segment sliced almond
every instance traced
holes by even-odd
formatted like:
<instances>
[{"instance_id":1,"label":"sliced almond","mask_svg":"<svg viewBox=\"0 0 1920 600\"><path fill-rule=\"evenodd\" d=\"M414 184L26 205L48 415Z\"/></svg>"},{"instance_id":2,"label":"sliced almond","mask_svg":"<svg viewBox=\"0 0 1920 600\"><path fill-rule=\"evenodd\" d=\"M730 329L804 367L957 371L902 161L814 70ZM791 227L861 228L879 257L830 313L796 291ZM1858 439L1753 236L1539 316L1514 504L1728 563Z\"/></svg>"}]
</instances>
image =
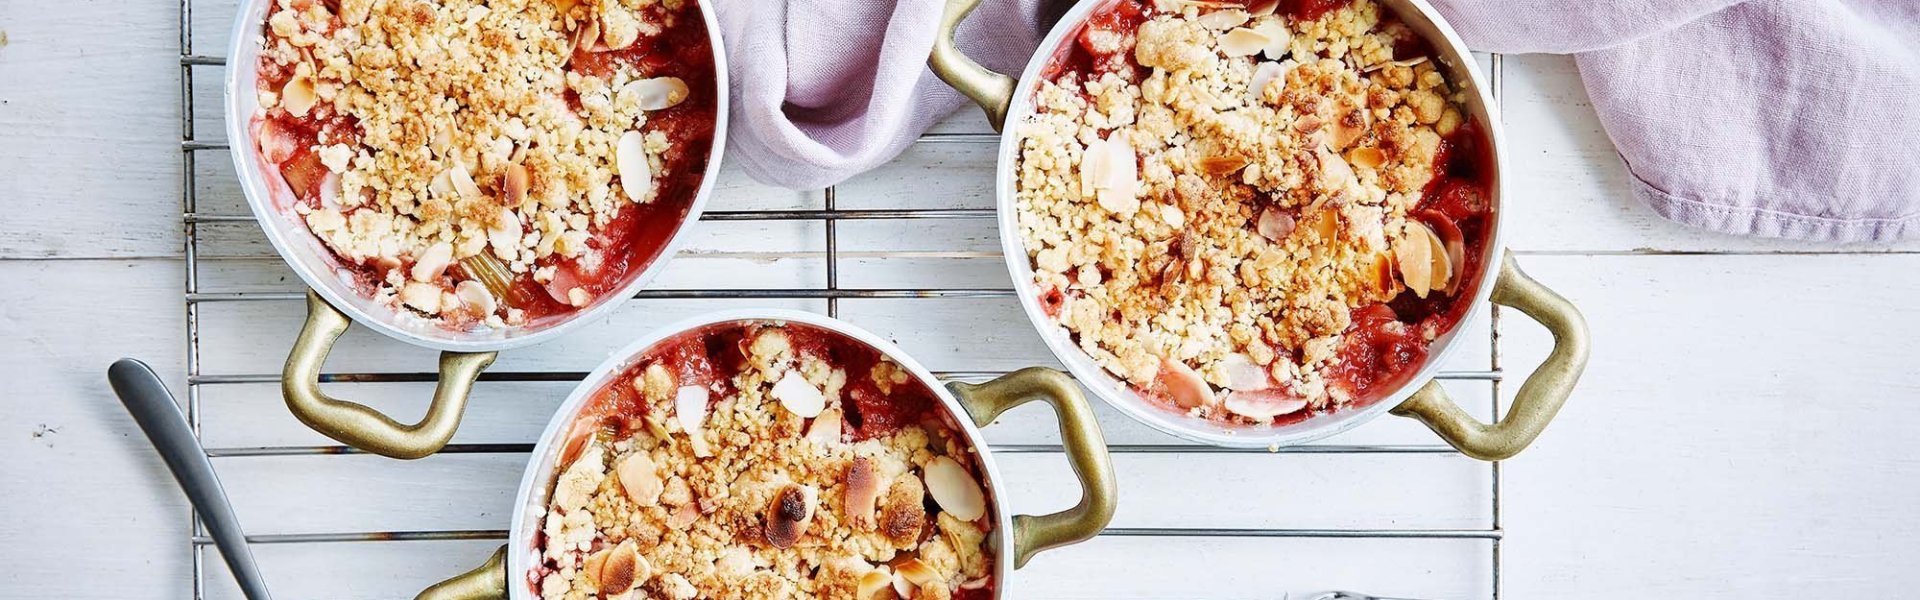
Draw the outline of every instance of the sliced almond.
<instances>
[{"instance_id":1,"label":"sliced almond","mask_svg":"<svg viewBox=\"0 0 1920 600\"><path fill-rule=\"evenodd\" d=\"M1220 156L1216 155L1201 158L1196 165L1202 173L1215 176L1220 176L1233 173L1247 166L1250 160L1243 156L1232 155Z\"/></svg>"},{"instance_id":2,"label":"sliced almond","mask_svg":"<svg viewBox=\"0 0 1920 600\"><path fill-rule=\"evenodd\" d=\"M1244 27L1237 27L1228 31L1218 38L1219 47L1226 56L1233 57L1246 57L1261 53L1274 40L1269 36L1256 30Z\"/></svg>"},{"instance_id":3,"label":"sliced almond","mask_svg":"<svg viewBox=\"0 0 1920 600\"><path fill-rule=\"evenodd\" d=\"M455 296L461 300L463 305L476 315L481 316L493 314L497 308L497 301L487 289L485 285L475 280L464 280L455 286Z\"/></svg>"},{"instance_id":4,"label":"sliced almond","mask_svg":"<svg viewBox=\"0 0 1920 600\"><path fill-rule=\"evenodd\" d=\"M797 369L789 369L773 387L771 391L772 396L787 410L803 418L814 418L820 415L825 407L825 398L821 391L803 377Z\"/></svg>"},{"instance_id":5,"label":"sliced almond","mask_svg":"<svg viewBox=\"0 0 1920 600\"><path fill-rule=\"evenodd\" d=\"M442 306L442 293L439 287L428 283L408 282L399 289L399 297L402 303L408 307L429 315L434 315L440 313Z\"/></svg>"},{"instance_id":6,"label":"sliced almond","mask_svg":"<svg viewBox=\"0 0 1920 600\"><path fill-rule=\"evenodd\" d=\"M341 178L339 174L330 170L321 179L318 191L322 206L338 209L340 205L341 187Z\"/></svg>"},{"instance_id":7,"label":"sliced almond","mask_svg":"<svg viewBox=\"0 0 1920 600\"><path fill-rule=\"evenodd\" d=\"M653 174L644 147L644 134L638 131L628 131L618 140L616 148L616 164L621 180L621 184L628 198L634 202L644 202L651 192L653 185Z\"/></svg>"},{"instance_id":8,"label":"sliced almond","mask_svg":"<svg viewBox=\"0 0 1920 600\"><path fill-rule=\"evenodd\" d=\"M1216 399L1210 386L1203 380L1199 374L1180 361L1163 358L1158 376L1159 384L1173 403L1180 408L1189 409L1214 405Z\"/></svg>"},{"instance_id":9,"label":"sliced almond","mask_svg":"<svg viewBox=\"0 0 1920 600\"><path fill-rule=\"evenodd\" d=\"M600 570L598 588L602 594L609 595L623 594L633 589L637 583L644 581L651 575L650 564L638 554L637 545L630 539L620 543L608 554Z\"/></svg>"},{"instance_id":10,"label":"sliced almond","mask_svg":"<svg viewBox=\"0 0 1920 600\"><path fill-rule=\"evenodd\" d=\"M281 104L289 114L299 117L304 117L318 103L319 99L312 79L305 75L297 75L288 81L281 90Z\"/></svg>"},{"instance_id":11,"label":"sliced almond","mask_svg":"<svg viewBox=\"0 0 1920 600\"><path fill-rule=\"evenodd\" d=\"M1426 231L1431 245L1430 251L1432 264L1431 288L1435 291L1450 290L1454 275L1452 267L1453 263L1448 252L1448 248L1441 238L1430 229Z\"/></svg>"},{"instance_id":12,"label":"sliced almond","mask_svg":"<svg viewBox=\"0 0 1920 600\"><path fill-rule=\"evenodd\" d=\"M1369 146L1356 148L1349 152L1347 157L1351 165L1369 169L1376 169L1385 163L1385 153L1378 148Z\"/></svg>"},{"instance_id":13,"label":"sliced almond","mask_svg":"<svg viewBox=\"0 0 1920 600\"><path fill-rule=\"evenodd\" d=\"M1448 263L1446 284L1435 288L1449 294L1453 293L1465 275L1465 242L1463 233L1452 219L1437 211L1429 210L1422 210L1417 216L1433 231L1442 243Z\"/></svg>"},{"instance_id":14,"label":"sliced almond","mask_svg":"<svg viewBox=\"0 0 1920 600\"><path fill-rule=\"evenodd\" d=\"M701 514L696 505L692 503L688 503L678 507L668 515L666 522L669 527L676 529L683 529L695 522Z\"/></svg>"},{"instance_id":15,"label":"sliced almond","mask_svg":"<svg viewBox=\"0 0 1920 600\"><path fill-rule=\"evenodd\" d=\"M916 586L908 580L896 570L893 575L891 583L893 590L897 596L904 599L915 597L914 590Z\"/></svg>"},{"instance_id":16,"label":"sliced almond","mask_svg":"<svg viewBox=\"0 0 1920 600\"><path fill-rule=\"evenodd\" d=\"M590 13L581 24L574 39L574 45L576 49L592 52L605 50L600 46L601 28L597 18Z\"/></svg>"},{"instance_id":17,"label":"sliced almond","mask_svg":"<svg viewBox=\"0 0 1920 600\"><path fill-rule=\"evenodd\" d=\"M941 581L940 575L929 564L917 558L909 558L894 565L895 573L914 585L923 587Z\"/></svg>"},{"instance_id":18,"label":"sliced almond","mask_svg":"<svg viewBox=\"0 0 1920 600\"><path fill-rule=\"evenodd\" d=\"M1114 131L1104 140L1095 144L1088 149L1087 162L1083 163L1083 178L1089 180L1096 196L1096 200L1102 208L1119 215L1129 216L1140 208L1137 155L1126 131Z\"/></svg>"},{"instance_id":19,"label":"sliced almond","mask_svg":"<svg viewBox=\"0 0 1920 600\"><path fill-rule=\"evenodd\" d=\"M963 521L974 521L985 514L985 499L980 485L966 468L951 457L940 456L929 460L923 468L927 490L942 510Z\"/></svg>"},{"instance_id":20,"label":"sliced almond","mask_svg":"<svg viewBox=\"0 0 1920 600\"><path fill-rule=\"evenodd\" d=\"M519 217L512 210L500 210L496 215L487 232L487 237L497 257L503 260L511 260L518 256L518 247L523 231Z\"/></svg>"},{"instance_id":21,"label":"sliced almond","mask_svg":"<svg viewBox=\"0 0 1920 600\"><path fill-rule=\"evenodd\" d=\"M619 460L615 467L616 473L623 490L629 499L639 506L652 506L657 504L664 489L665 483L655 464L646 452L632 452Z\"/></svg>"},{"instance_id":22,"label":"sliced almond","mask_svg":"<svg viewBox=\"0 0 1920 600\"><path fill-rule=\"evenodd\" d=\"M870 529L873 524L873 512L881 490L879 476L871 459L864 457L856 457L849 465L846 471L843 504L846 519L857 527L863 529Z\"/></svg>"},{"instance_id":23,"label":"sliced almond","mask_svg":"<svg viewBox=\"0 0 1920 600\"><path fill-rule=\"evenodd\" d=\"M622 88L622 93L632 95L642 110L651 111L662 110L677 105L686 99L690 92L689 86L681 79L676 77L658 77L632 81Z\"/></svg>"},{"instance_id":24,"label":"sliced almond","mask_svg":"<svg viewBox=\"0 0 1920 600\"><path fill-rule=\"evenodd\" d=\"M480 198L481 193L470 172L464 164L457 164L448 171L449 180L453 190L462 197L470 199Z\"/></svg>"},{"instance_id":25,"label":"sliced almond","mask_svg":"<svg viewBox=\"0 0 1920 600\"><path fill-rule=\"evenodd\" d=\"M1281 81L1284 90L1285 76L1291 68L1291 63L1261 62L1255 69L1249 83L1249 88L1253 101L1261 101L1266 98L1265 91L1272 81Z\"/></svg>"},{"instance_id":26,"label":"sliced almond","mask_svg":"<svg viewBox=\"0 0 1920 600\"><path fill-rule=\"evenodd\" d=\"M812 520L818 504L818 490L810 485L788 484L776 493L767 508L765 534L767 542L774 547L782 549L790 548L804 535Z\"/></svg>"},{"instance_id":27,"label":"sliced almond","mask_svg":"<svg viewBox=\"0 0 1920 600\"><path fill-rule=\"evenodd\" d=\"M1291 34L1280 20L1269 19L1261 22L1251 29L1267 38L1266 44L1262 47L1261 52L1268 58L1272 60L1283 60L1288 56L1291 39Z\"/></svg>"},{"instance_id":28,"label":"sliced almond","mask_svg":"<svg viewBox=\"0 0 1920 600\"><path fill-rule=\"evenodd\" d=\"M1339 217L1337 211L1324 207L1311 211L1308 216L1308 223L1321 240L1330 241L1336 239L1339 227Z\"/></svg>"},{"instance_id":29,"label":"sliced almond","mask_svg":"<svg viewBox=\"0 0 1920 600\"><path fill-rule=\"evenodd\" d=\"M1271 387L1272 382L1266 369L1258 364L1250 357L1242 353L1230 353L1220 361L1227 380L1226 386L1229 390L1240 391L1252 391L1263 390Z\"/></svg>"},{"instance_id":30,"label":"sliced almond","mask_svg":"<svg viewBox=\"0 0 1920 600\"><path fill-rule=\"evenodd\" d=\"M895 479L881 504L878 524L880 533L900 549L911 548L917 543L926 520L924 504L926 490L920 478L906 472Z\"/></svg>"},{"instance_id":31,"label":"sliced almond","mask_svg":"<svg viewBox=\"0 0 1920 600\"><path fill-rule=\"evenodd\" d=\"M676 418L688 436L691 448L696 456L704 458L713 455L704 440L703 424L707 415L710 392L703 386L684 386L677 389L675 400Z\"/></svg>"},{"instance_id":32,"label":"sliced almond","mask_svg":"<svg viewBox=\"0 0 1920 600\"><path fill-rule=\"evenodd\" d=\"M613 551L612 546L600 550L586 557L582 563L581 574L590 580L597 583L601 580L606 560Z\"/></svg>"},{"instance_id":33,"label":"sliced almond","mask_svg":"<svg viewBox=\"0 0 1920 600\"><path fill-rule=\"evenodd\" d=\"M1320 183L1324 189L1335 191L1344 190L1350 185L1357 182L1357 178L1349 165L1342 157L1323 147L1318 152L1318 161L1320 168Z\"/></svg>"},{"instance_id":34,"label":"sliced almond","mask_svg":"<svg viewBox=\"0 0 1920 600\"><path fill-rule=\"evenodd\" d=\"M1200 15L1196 20L1198 24L1209 29L1218 30L1224 30L1240 26L1249 21L1251 17L1247 11L1236 9L1222 9Z\"/></svg>"},{"instance_id":35,"label":"sliced almond","mask_svg":"<svg viewBox=\"0 0 1920 600\"><path fill-rule=\"evenodd\" d=\"M526 199L530 186L530 175L524 164L514 163L507 166L502 178L502 185L503 193L501 199L502 205L511 208L520 206Z\"/></svg>"},{"instance_id":36,"label":"sliced almond","mask_svg":"<svg viewBox=\"0 0 1920 600\"><path fill-rule=\"evenodd\" d=\"M1237 391L1227 394L1221 405L1229 412L1258 421L1265 422L1282 415L1294 413L1307 407L1308 401L1295 395L1273 390Z\"/></svg>"},{"instance_id":37,"label":"sliced almond","mask_svg":"<svg viewBox=\"0 0 1920 600\"><path fill-rule=\"evenodd\" d=\"M438 279L452 262L452 245L446 242L438 242L428 247L417 257L410 271L411 278L415 281L422 282L430 282Z\"/></svg>"},{"instance_id":38,"label":"sliced almond","mask_svg":"<svg viewBox=\"0 0 1920 600\"><path fill-rule=\"evenodd\" d=\"M828 408L821 411L813 420L805 434L806 438L821 446L831 446L841 441L844 428L843 422L844 418L842 410L836 408Z\"/></svg>"},{"instance_id":39,"label":"sliced almond","mask_svg":"<svg viewBox=\"0 0 1920 600\"><path fill-rule=\"evenodd\" d=\"M1263 237L1274 242L1280 242L1286 239L1297 226L1295 219L1284 211L1278 208L1268 207L1261 212L1256 223L1256 231Z\"/></svg>"},{"instance_id":40,"label":"sliced almond","mask_svg":"<svg viewBox=\"0 0 1920 600\"><path fill-rule=\"evenodd\" d=\"M1423 224L1411 220L1406 223L1407 232L1393 248L1403 283L1418 297L1425 298L1432 289L1432 273L1433 265L1431 231Z\"/></svg>"},{"instance_id":41,"label":"sliced almond","mask_svg":"<svg viewBox=\"0 0 1920 600\"><path fill-rule=\"evenodd\" d=\"M856 600L888 600L899 597L893 589L893 574L889 568L883 565L865 573L860 578L856 586Z\"/></svg>"}]
</instances>

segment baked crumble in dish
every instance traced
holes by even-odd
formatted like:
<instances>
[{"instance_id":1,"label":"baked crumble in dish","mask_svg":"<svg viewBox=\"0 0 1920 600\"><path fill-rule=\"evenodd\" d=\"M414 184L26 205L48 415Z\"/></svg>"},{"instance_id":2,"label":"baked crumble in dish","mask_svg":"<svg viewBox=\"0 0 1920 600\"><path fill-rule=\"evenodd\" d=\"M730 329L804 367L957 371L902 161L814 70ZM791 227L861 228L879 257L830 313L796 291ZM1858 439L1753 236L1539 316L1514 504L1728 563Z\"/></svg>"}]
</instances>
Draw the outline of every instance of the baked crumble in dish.
<instances>
[{"instance_id":1,"label":"baked crumble in dish","mask_svg":"<svg viewBox=\"0 0 1920 600\"><path fill-rule=\"evenodd\" d=\"M1017 124L1016 219L1034 274L1040 308L1097 364L1153 402L1192 416L1226 423L1280 425L1379 399L1404 383L1426 362L1430 344L1465 317L1484 272L1484 250L1492 231L1490 146L1423 40L1372 0L1201 1L1197 0L1116 0L1100 7L1049 63L1036 90L1032 115Z\"/></svg>"},{"instance_id":2,"label":"baked crumble in dish","mask_svg":"<svg viewBox=\"0 0 1920 600\"><path fill-rule=\"evenodd\" d=\"M940 406L939 398L903 367L860 342L827 330L796 324L736 321L683 333L659 343L594 395L566 439L529 580L545 600L600 598L992 598L995 586L989 536L996 522L981 467L965 435Z\"/></svg>"},{"instance_id":3,"label":"baked crumble in dish","mask_svg":"<svg viewBox=\"0 0 1920 600\"><path fill-rule=\"evenodd\" d=\"M367 297L454 330L523 326L571 313L623 288L659 256L690 210L713 152L718 96L713 48L700 4L694 0L279 0L267 11L256 89L259 107L249 126L263 164L291 192L274 203L305 225Z\"/></svg>"}]
</instances>

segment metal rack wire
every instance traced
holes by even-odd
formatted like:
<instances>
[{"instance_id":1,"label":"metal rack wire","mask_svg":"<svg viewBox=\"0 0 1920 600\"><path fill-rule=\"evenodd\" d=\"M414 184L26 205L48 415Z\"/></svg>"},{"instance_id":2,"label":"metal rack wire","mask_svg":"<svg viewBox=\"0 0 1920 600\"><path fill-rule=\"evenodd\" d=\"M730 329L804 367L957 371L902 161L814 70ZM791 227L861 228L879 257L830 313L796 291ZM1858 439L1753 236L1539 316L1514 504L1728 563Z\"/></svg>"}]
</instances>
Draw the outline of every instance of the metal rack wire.
<instances>
[{"instance_id":1,"label":"metal rack wire","mask_svg":"<svg viewBox=\"0 0 1920 600\"><path fill-rule=\"evenodd\" d=\"M206 152L211 160L224 161L227 143L200 139L195 127L194 82L198 73L212 75L226 66L224 57L196 53L193 37L194 0L181 0L180 47L182 134L182 225L184 229L184 305L186 320L187 415L196 435L201 431L201 391L209 386L279 382L279 373L203 375L200 316L202 306L217 303L300 300L304 293L208 291L201 289L200 224L253 221L251 214L202 214L197 192L196 161ZM925 209L837 209L835 188L825 189L822 210L708 211L702 221L819 221L825 224L825 274L823 286L776 289L686 289L641 291L634 299L825 299L827 315L838 316L841 299L1007 298L1014 292L1009 288L847 288L840 286L840 222L863 220L993 219L991 208ZM1297 529L1266 528L1109 528L1102 536L1171 537L1464 539L1485 540L1491 547L1491 593L1496 600L1502 595L1501 561L1500 464L1491 465L1490 526L1484 529ZM1114 453L1453 454L1457 451L1443 445L1315 445L1276 449L1235 449L1169 444L1126 444L1111 446ZM340 542L505 539L507 530L438 530L249 535L251 544L291 544ZM358 454L345 446L284 446L208 447L209 457L232 458L268 456ZM214 543L191 511L192 598L206 598L206 548ZM1493 389L1490 411L1496 414L1502 376L1498 335L1491 340L1491 370L1442 372L1440 379L1489 382ZM435 381L436 372L404 373L334 373L322 375L321 382L386 383ZM483 373L479 381L537 382L579 381L586 372L544 371ZM453 444L442 453L529 453L533 444ZM922 138L921 143L997 144L996 135L971 133L933 133ZM1058 444L1001 445L993 446L996 453L1061 453ZM935 373L943 379L979 381L1001 374L987 371L949 371ZM1491 79L1496 99L1500 98L1501 58L1491 56ZM1500 309L1493 309L1493 332L1498 330ZM279 398L260 398L264 402L278 402Z\"/></svg>"}]
</instances>

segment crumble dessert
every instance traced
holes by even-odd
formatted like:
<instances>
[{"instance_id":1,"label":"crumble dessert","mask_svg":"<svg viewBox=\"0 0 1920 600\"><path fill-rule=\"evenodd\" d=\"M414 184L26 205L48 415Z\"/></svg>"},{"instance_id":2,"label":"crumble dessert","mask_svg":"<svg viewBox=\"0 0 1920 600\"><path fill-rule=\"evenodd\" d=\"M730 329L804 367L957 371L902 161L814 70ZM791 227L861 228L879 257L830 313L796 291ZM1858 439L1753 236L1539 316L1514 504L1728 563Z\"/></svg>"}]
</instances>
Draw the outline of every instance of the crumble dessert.
<instances>
[{"instance_id":1,"label":"crumble dessert","mask_svg":"<svg viewBox=\"0 0 1920 600\"><path fill-rule=\"evenodd\" d=\"M1464 317L1483 270L1483 249L1491 230L1486 144L1424 42L1372 0L1203 1L1199 0L1115 0L1097 9L1074 38L1054 56L1037 89L1033 114L1019 123L1016 210L1042 308L1095 362L1154 401L1196 417L1252 424L1285 424L1386 394L1425 362L1430 343Z\"/></svg>"},{"instance_id":2,"label":"crumble dessert","mask_svg":"<svg viewBox=\"0 0 1920 600\"><path fill-rule=\"evenodd\" d=\"M717 100L715 65L701 6L695 0L279 0L268 9L251 130L269 173L278 174L293 196L275 203L292 212L333 255L365 295L453 329L517 326L576 310L622 288L661 252L690 209L713 150Z\"/></svg>"},{"instance_id":3,"label":"crumble dessert","mask_svg":"<svg viewBox=\"0 0 1920 600\"><path fill-rule=\"evenodd\" d=\"M527 575L545 600L601 598L992 598L993 558L987 539L996 521L973 449L939 406L939 399L908 371L863 344L827 330L794 324L736 323L706 327L662 342L595 395L566 444L544 521L538 565Z\"/></svg>"}]
</instances>

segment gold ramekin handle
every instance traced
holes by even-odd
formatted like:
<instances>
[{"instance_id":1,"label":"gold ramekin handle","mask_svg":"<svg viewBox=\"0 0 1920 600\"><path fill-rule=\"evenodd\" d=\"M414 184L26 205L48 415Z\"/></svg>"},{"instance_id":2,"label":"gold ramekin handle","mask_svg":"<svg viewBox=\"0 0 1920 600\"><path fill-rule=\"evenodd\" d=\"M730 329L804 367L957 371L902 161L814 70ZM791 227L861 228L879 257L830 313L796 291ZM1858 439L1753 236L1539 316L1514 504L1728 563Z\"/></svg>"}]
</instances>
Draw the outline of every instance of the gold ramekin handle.
<instances>
[{"instance_id":1,"label":"gold ramekin handle","mask_svg":"<svg viewBox=\"0 0 1920 600\"><path fill-rule=\"evenodd\" d=\"M1505 417L1490 425L1477 420L1452 401L1436 380L1430 382L1391 412L1420 420L1465 455L1482 460L1502 460L1514 456L1533 442L1560 410L1587 365L1590 345L1586 324L1579 310L1563 297L1525 275L1508 252L1505 256L1491 298L1494 303L1518 309L1553 333L1556 345L1548 357L1521 385Z\"/></svg>"},{"instance_id":2,"label":"gold ramekin handle","mask_svg":"<svg viewBox=\"0 0 1920 600\"><path fill-rule=\"evenodd\" d=\"M948 0L929 60L930 69L941 79L970 98L984 110L993 128L997 131L1002 129L1015 87L1015 79L988 69L967 56L957 47L954 37L959 25L976 7L981 0Z\"/></svg>"},{"instance_id":3,"label":"gold ramekin handle","mask_svg":"<svg viewBox=\"0 0 1920 600\"><path fill-rule=\"evenodd\" d=\"M431 455L446 445L459 425L472 385L482 371L493 363L497 352L468 353L443 352L440 359L439 380L430 406L421 422L410 425L400 423L374 409L361 404L329 397L320 390L318 380L321 369L336 340L351 324L350 319L311 291L308 295L308 318L286 362L282 380L283 395L291 411L299 420L320 433L354 448L394 458L413 459Z\"/></svg>"},{"instance_id":4,"label":"gold ramekin handle","mask_svg":"<svg viewBox=\"0 0 1920 600\"><path fill-rule=\"evenodd\" d=\"M506 546L502 545L482 566L429 587L416 596L416 600L504 600L509 597L505 559Z\"/></svg>"},{"instance_id":5,"label":"gold ramekin handle","mask_svg":"<svg viewBox=\"0 0 1920 600\"><path fill-rule=\"evenodd\" d=\"M985 427L1007 410L1034 400L1044 400L1054 408L1059 423L1063 447L1083 488L1082 498L1073 508L1047 515L1018 515L1013 518L1014 530L1015 568L1023 567L1033 555L1041 551L1086 540L1098 534L1111 521L1115 508L1117 489L1107 446L1092 410L1075 382L1061 371L1038 367L1028 367L983 384L948 383L949 388L978 426Z\"/></svg>"}]
</instances>

